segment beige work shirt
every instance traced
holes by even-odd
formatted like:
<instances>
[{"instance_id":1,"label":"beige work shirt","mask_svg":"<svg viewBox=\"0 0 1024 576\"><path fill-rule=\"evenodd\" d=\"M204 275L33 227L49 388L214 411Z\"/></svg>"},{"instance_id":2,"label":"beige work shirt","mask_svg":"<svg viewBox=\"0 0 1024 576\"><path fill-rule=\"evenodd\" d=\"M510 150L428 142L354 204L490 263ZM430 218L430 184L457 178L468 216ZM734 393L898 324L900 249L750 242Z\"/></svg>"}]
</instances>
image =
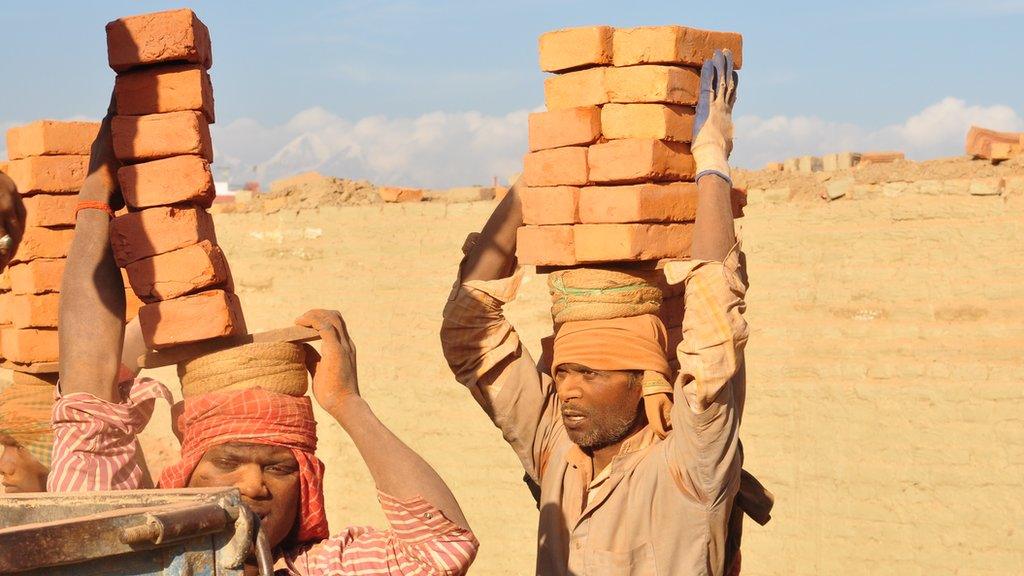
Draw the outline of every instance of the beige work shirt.
<instances>
[{"instance_id":1,"label":"beige work shirt","mask_svg":"<svg viewBox=\"0 0 1024 576\"><path fill-rule=\"evenodd\" d=\"M445 309L441 337L445 355L458 381L467 386L520 458L528 475L540 486L537 574L546 576L651 575L722 575L725 571L727 530L740 480L742 458L738 435L745 394L743 352L749 330L743 317L746 282L737 245L723 263L691 260L669 262L665 270L669 282L685 284L683 338L676 351L681 366L675 385L672 432L660 441L648 427L629 438L609 466L607 478L587 497L593 474L591 459L568 438L561 418L554 383L544 367L539 368L501 312L504 304L515 298L520 275L495 281L456 283Z\"/></svg>"}]
</instances>

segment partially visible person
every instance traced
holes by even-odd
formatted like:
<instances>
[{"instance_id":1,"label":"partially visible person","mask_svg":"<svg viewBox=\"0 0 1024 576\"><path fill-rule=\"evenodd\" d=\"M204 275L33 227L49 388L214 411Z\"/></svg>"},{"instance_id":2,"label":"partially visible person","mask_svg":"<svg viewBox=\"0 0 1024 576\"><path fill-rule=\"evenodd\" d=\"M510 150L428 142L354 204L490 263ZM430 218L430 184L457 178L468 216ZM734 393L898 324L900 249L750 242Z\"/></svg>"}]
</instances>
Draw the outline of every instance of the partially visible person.
<instances>
[{"instance_id":1,"label":"partially visible person","mask_svg":"<svg viewBox=\"0 0 1024 576\"><path fill-rule=\"evenodd\" d=\"M50 418L53 401L53 386L41 378L37 383L13 383L0 392L0 483L5 493L43 492L46 488L46 481L50 466L53 435Z\"/></svg>"},{"instance_id":2,"label":"partially visible person","mask_svg":"<svg viewBox=\"0 0 1024 576\"><path fill-rule=\"evenodd\" d=\"M13 180L4 173L0 171L0 269L4 269L13 257L22 238L26 214L24 206Z\"/></svg>"}]
</instances>

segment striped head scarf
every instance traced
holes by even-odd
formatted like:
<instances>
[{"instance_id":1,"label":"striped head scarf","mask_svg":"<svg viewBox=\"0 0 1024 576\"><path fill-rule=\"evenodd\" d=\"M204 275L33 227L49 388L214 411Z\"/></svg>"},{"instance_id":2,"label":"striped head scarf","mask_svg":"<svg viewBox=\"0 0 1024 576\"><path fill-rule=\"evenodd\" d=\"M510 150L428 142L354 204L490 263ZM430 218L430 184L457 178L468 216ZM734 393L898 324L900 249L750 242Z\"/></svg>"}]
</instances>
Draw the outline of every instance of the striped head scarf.
<instances>
[{"instance_id":1,"label":"striped head scarf","mask_svg":"<svg viewBox=\"0 0 1024 576\"><path fill-rule=\"evenodd\" d=\"M53 432L51 422L51 413L54 400L54 387L41 379L38 383L13 383L0 392L0 435L5 435L10 437L48 469L50 468L53 443Z\"/></svg>"}]
</instances>

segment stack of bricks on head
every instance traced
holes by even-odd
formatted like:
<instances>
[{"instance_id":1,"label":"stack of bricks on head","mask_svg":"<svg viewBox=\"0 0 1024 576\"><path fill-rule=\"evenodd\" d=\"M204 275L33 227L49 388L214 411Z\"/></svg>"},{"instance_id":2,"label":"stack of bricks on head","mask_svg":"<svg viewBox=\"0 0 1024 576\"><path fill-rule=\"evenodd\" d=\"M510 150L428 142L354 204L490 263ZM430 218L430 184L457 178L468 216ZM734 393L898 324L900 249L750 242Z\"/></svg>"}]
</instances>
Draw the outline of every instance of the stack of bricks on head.
<instances>
[{"instance_id":1,"label":"stack of bricks on head","mask_svg":"<svg viewBox=\"0 0 1024 576\"><path fill-rule=\"evenodd\" d=\"M525 225L518 230L517 253L519 262L549 269L580 266L640 271L654 269L658 260L689 256L696 206L695 164L689 148L700 84L700 66L719 49L731 49L737 70L742 64L742 36L735 33L706 31L679 26L667 26L614 29L605 25L560 30L543 34L539 40L541 70L555 74L545 79L546 111L529 115L529 152L525 158L520 190ZM733 190L734 213L739 217L745 196L741 191ZM665 302L666 314L677 306ZM665 319L670 329L679 319Z\"/></svg>"},{"instance_id":2,"label":"stack of bricks on head","mask_svg":"<svg viewBox=\"0 0 1024 576\"><path fill-rule=\"evenodd\" d=\"M115 83L116 115L111 122L114 153L122 165L117 176L129 213L117 216L111 224L111 244L116 263L125 270L132 290L145 304L138 313L145 342L150 349L164 349L181 344L246 333L240 303L234 291L227 262L217 243L212 219L207 210L214 200L215 190L210 165L214 158L209 126L214 120L214 101L208 69L213 65L209 31L190 9L182 9L117 19L106 26L109 66L118 73Z\"/></svg>"},{"instance_id":3,"label":"stack of bricks on head","mask_svg":"<svg viewBox=\"0 0 1024 576\"><path fill-rule=\"evenodd\" d=\"M57 328L61 282L66 258L74 233L75 210L79 191L87 174L90 150L99 128L99 123L40 120L29 124L10 128L6 134L8 159L0 169L16 183L26 209L26 218L24 235L15 255L0 279L0 353L6 366L14 370L15 380L36 378L56 371L56 363L59 359Z\"/></svg>"}]
</instances>

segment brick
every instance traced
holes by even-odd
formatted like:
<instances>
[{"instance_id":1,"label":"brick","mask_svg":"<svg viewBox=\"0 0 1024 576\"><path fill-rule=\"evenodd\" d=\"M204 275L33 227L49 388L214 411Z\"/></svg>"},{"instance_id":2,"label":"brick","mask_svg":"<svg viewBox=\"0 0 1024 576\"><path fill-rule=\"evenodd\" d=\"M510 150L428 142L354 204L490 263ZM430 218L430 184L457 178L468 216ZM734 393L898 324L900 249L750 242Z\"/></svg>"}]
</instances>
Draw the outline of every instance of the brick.
<instances>
[{"instance_id":1,"label":"brick","mask_svg":"<svg viewBox=\"0 0 1024 576\"><path fill-rule=\"evenodd\" d=\"M29 364L59 361L59 342L57 330L53 329L24 329L8 328L3 330L2 338L3 344L3 355L7 360L20 364Z\"/></svg>"},{"instance_id":2,"label":"brick","mask_svg":"<svg viewBox=\"0 0 1024 576\"><path fill-rule=\"evenodd\" d=\"M146 303L171 299L210 288L226 284L229 278L227 263L221 249L205 240L197 244L133 262L125 268L131 286L137 296Z\"/></svg>"},{"instance_id":3,"label":"brick","mask_svg":"<svg viewBox=\"0 0 1024 576\"><path fill-rule=\"evenodd\" d=\"M549 77L544 80L545 103L548 110L558 110L589 106L598 106L609 102L608 93L605 87L605 74L608 68L592 68Z\"/></svg>"},{"instance_id":4,"label":"brick","mask_svg":"<svg viewBox=\"0 0 1024 576\"><path fill-rule=\"evenodd\" d=\"M593 183L627 183L649 181L692 180L695 175L695 166L688 144L648 139L629 139L625 140L614 140L589 147L588 160L590 169L589 178Z\"/></svg>"},{"instance_id":5,"label":"brick","mask_svg":"<svg viewBox=\"0 0 1024 576\"><path fill-rule=\"evenodd\" d=\"M190 154L199 155L209 162L213 162L213 150L208 124L202 113L194 111L181 111L141 116L115 116L112 121L113 146L116 157L123 162L137 162Z\"/></svg>"},{"instance_id":6,"label":"brick","mask_svg":"<svg viewBox=\"0 0 1024 576\"><path fill-rule=\"evenodd\" d=\"M18 247L14 257L12 263L28 262L42 258L65 258L74 236L74 229L55 229L38 227L26 228L21 242Z\"/></svg>"},{"instance_id":7,"label":"brick","mask_svg":"<svg viewBox=\"0 0 1024 576\"><path fill-rule=\"evenodd\" d=\"M699 72L692 69L671 66L651 65L641 65L622 68L608 68L604 75L604 83L608 101L618 103L668 103L694 106L698 100L700 79Z\"/></svg>"},{"instance_id":8,"label":"brick","mask_svg":"<svg viewBox=\"0 0 1024 576\"><path fill-rule=\"evenodd\" d=\"M139 311L145 304L130 288L125 291L125 323L130 322L138 316Z\"/></svg>"},{"instance_id":9,"label":"brick","mask_svg":"<svg viewBox=\"0 0 1024 576\"><path fill-rule=\"evenodd\" d=\"M65 122L50 120L40 120L21 126L13 127L7 131L7 153L10 160L20 159L32 156L65 155L83 155L88 156L91 152L91 146L99 130L99 122Z\"/></svg>"},{"instance_id":10,"label":"brick","mask_svg":"<svg viewBox=\"0 0 1024 576\"><path fill-rule=\"evenodd\" d=\"M573 226L524 226L517 229L517 258L521 264L538 265L567 266L576 264Z\"/></svg>"},{"instance_id":11,"label":"brick","mask_svg":"<svg viewBox=\"0 0 1024 576\"><path fill-rule=\"evenodd\" d=\"M65 155L63 156L48 156L32 157L11 161L7 173L15 183L21 195L30 195L38 193L67 194L78 193L88 173L89 156L81 155Z\"/></svg>"},{"instance_id":12,"label":"brick","mask_svg":"<svg viewBox=\"0 0 1024 576\"><path fill-rule=\"evenodd\" d=\"M179 61L199 64L208 69L212 66L212 51L208 29L190 9L180 9L121 18L108 23L106 27L108 62L111 68L120 73L137 66Z\"/></svg>"},{"instance_id":13,"label":"brick","mask_svg":"<svg viewBox=\"0 0 1024 576\"><path fill-rule=\"evenodd\" d=\"M379 187L377 190L380 197L384 202L393 203L420 202L424 200L424 190L413 188L391 187Z\"/></svg>"},{"instance_id":14,"label":"brick","mask_svg":"<svg viewBox=\"0 0 1024 576\"><path fill-rule=\"evenodd\" d=\"M0 294L12 291L12 286L10 277L10 273L9 269L5 267L0 274Z\"/></svg>"},{"instance_id":15,"label":"brick","mask_svg":"<svg viewBox=\"0 0 1024 576\"><path fill-rule=\"evenodd\" d=\"M601 134L607 140L633 138L667 140L682 142L691 142L693 134L694 109L689 107L674 105L639 103L635 104L607 104L601 110Z\"/></svg>"},{"instance_id":16,"label":"brick","mask_svg":"<svg viewBox=\"0 0 1024 576\"><path fill-rule=\"evenodd\" d=\"M602 262L655 260L664 258L685 257L689 255L693 224L581 224L573 227L576 259L580 263L597 263Z\"/></svg>"},{"instance_id":17,"label":"brick","mask_svg":"<svg viewBox=\"0 0 1024 576\"><path fill-rule=\"evenodd\" d=\"M62 259L38 259L25 263L12 266L8 269L11 280L11 291L15 294L41 294L60 291L63 274L67 260Z\"/></svg>"},{"instance_id":18,"label":"brick","mask_svg":"<svg viewBox=\"0 0 1024 576\"><path fill-rule=\"evenodd\" d=\"M11 292L7 292L0 294L0 328L11 325L13 316L12 301L15 295Z\"/></svg>"},{"instance_id":19,"label":"brick","mask_svg":"<svg viewBox=\"0 0 1024 576\"><path fill-rule=\"evenodd\" d=\"M110 237L115 260L120 267L125 267L133 262L189 246L207 240L216 245L216 237L211 216L204 209L192 207L155 207L117 217L112 221Z\"/></svg>"},{"instance_id":20,"label":"brick","mask_svg":"<svg viewBox=\"0 0 1024 576\"><path fill-rule=\"evenodd\" d=\"M140 69L117 75L114 87L118 114L135 116L188 110L200 111L211 124L215 121L213 89L209 74L202 66L173 64Z\"/></svg>"},{"instance_id":21,"label":"brick","mask_svg":"<svg viewBox=\"0 0 1024 576\"><path fill-rule=\"evenodd\" d=\"M14 295L9 302L12 308L11 315L12 324L17 328L56 328L58 324L58 314L61 294L55 293L39 295Z\"/></svg>"},{"instance_id":22,"label":"brick","mask_svg":"<svg viewBox=\"0 0 1024 576\"><path fill-rule=\"evenodd\" d=\"M139 319L145 343L152 349L160 349L179 344L235 335L244 334L246 330L239 300L234 294L221 290L212 290L145 305L139 311Z\"/></svg>"},{"instance_id":23,"label":"brick","mask_svg":"<svg viewBox=\"0 0 1024 576\"><path fill-rule=\"evenodd\" d=\"M711 31L679 26L653 26L651 27L621 28L614 30L613 41L613 62L615 66L630 66L640 64L677 64L698 67L702 66L704 61L712 57L717 49L728 49L732 51L735 69L740 69L742 65L742 35L736 33Z\"/></svg>"},{"instance_id":24,"label":"brick","mask_svg":"<svg viewBox=\"0 0 1024 576\"><path fill-rule=\"evenodd\" d=\"M675 222L687 222L695 219L697 202L696 184L687 182L674 182L663 184L644 184L621 186L591 186L580 189L579 200L579 222L588 223Z\"/></svg>"},{"instance_id":25,"label":"brick","mask_svg":"<svg viewBox=\"0 0 1024 576\"><path fill-rule=\"evenodd\" d=\"M548 72L560 72L582 67L607 65L612 63L613 54L612 50L613 28L606 26L589 26L563 29L545 33L539 37L539 59L541 70Z\"/></svg>"},{"instance_id":26,"label":"brick","mask_svg":"<svg viewBox=\"0 0 1024 576\"><path fill-rule=\"evenodd\" d=\"M1002 142L993 142L991 145L991 160L998 161L1007 160L1019 156L1024 155L1024 144L1014 144Z\"/></svg>"},{"instance_id":27,"label":"brick","mask_svg":"<svg viewBox=\"0 0 1024 576\"><path fill-rule=\"evenodd\" d=\"M525 187L519 192L522 205L523 219L524 224L531 225L541 225L572 224L578 222L577 206L579 197L580 189L572 186L558 186L554 187Z\"/></svg>"},{"instance_id":28,"label":"brick","mask_svg":"<svg viewBox=\"0 0 1024 576\"><path fill-rule=\"evenodd\" d=\"M601 136L602 131L601 124L602 113L600 108L592 106L534 113L530 114L528 120L529 147L530 151L536 151L568 146L588 145L597 141Z\"/></svg>"},{"instance_id":29,"label":"brick","mask_svg":"<svg viewBox=\"0 0 1024 576\"><path fill-rule=\"evenodd\" d=\"M12 373L12 383L20 385L36 385L34 386L49 385L54 386L57 384L59 373L44 373L36 374L14 370Z\"/></svg>"},{"instance_id":30,"label":"brick","mask_svg":"<svg viewBox=\"0 0 1024 576\"><path fill-rule=\"evenodd\" d=\"M867 153L862 153L858 165L865 165L895 162L906 159L904 153L900 152L865 152Z\"/></svg>"},{"instance_id":31,"label":"brick","mask_svg":"<svg viewBox=\"0 0 1024 576\"><path fill-rule=\"evenodd\" d=\"M563 185L574 186L585 185L588 181L588 149L584 147L566 147L532 152L524 157L523 181L527 186L536 187L563 186Z\"/></svg>"},{"instance_id":32,"label":"brick","mask_svg":"<svg viewBox=\"0 0 1024 576\"><path fill-rule=\"evenodd\" d=\"M209 208L212 204L216 194L213 178L208 162L200 156L190 155L182 155L125 166L119 169L117 175L126 204L134 208L143 208L187 202Z\"/></svg>"},{"instance_id":33,"label":"brick","mask_svg":"<svg viewBox=\"0 0 1024 576\"><path fill-rule=\"evenodd\" d=\"M39 194L24 198L24 204L26 211L26 220L25 225L31 227L50 227L73 226L75 222L75 211L78 200L77 195L60 195Z\"/></svg>"},{"instance_id":34,"label":"brick","mask_svg":"<svg viewBox=\"0 0 1024 576\"><path fill-rule=\"evenodd\" d=\"M1024 145L1024 133L1012 132L999 132L982 128L972 125L966 137L965 149L967 154L975 158L992 159L992 145L995 143L1004 143L1009 144Z\"/></svg>"}]
</instances>

